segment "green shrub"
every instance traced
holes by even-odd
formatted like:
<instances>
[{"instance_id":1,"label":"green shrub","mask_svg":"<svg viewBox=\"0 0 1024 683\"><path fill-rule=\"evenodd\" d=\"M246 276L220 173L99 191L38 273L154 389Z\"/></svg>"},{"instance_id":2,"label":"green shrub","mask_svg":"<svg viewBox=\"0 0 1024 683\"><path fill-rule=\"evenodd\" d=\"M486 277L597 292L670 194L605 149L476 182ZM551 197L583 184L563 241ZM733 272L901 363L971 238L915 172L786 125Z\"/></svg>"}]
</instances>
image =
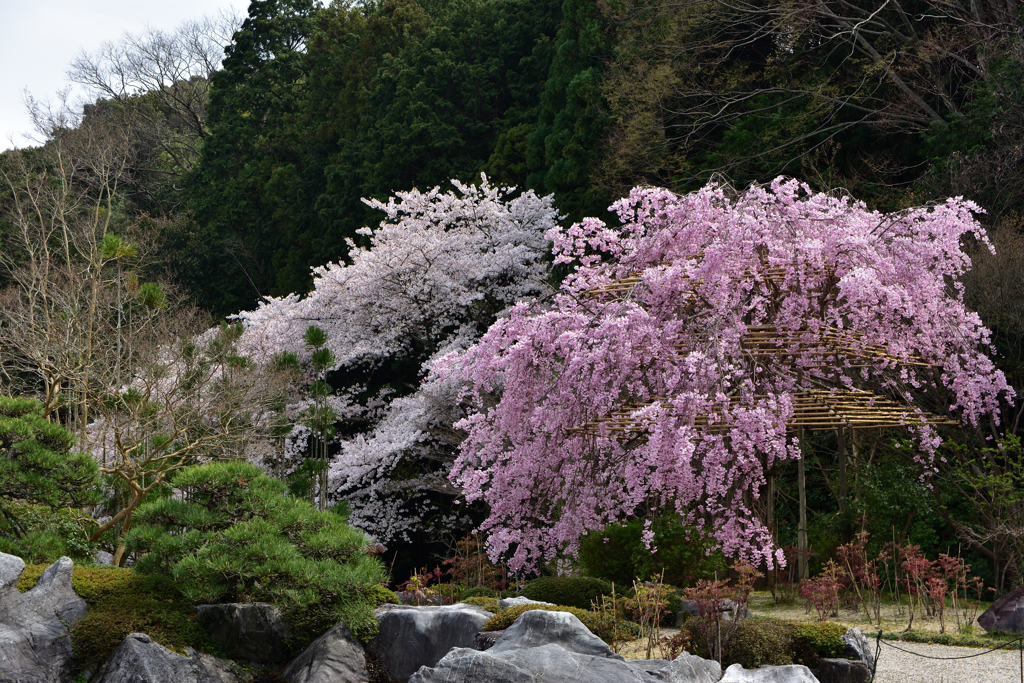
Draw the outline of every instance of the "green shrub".
<instances>
[{"instance_id":1,"label":"green shrub","mask_svg":"<svg viewBox=\"0 0 1024 683\"><path fill-rule=\"evenodd\" d=\"M609 582L591 577L565 576L558 577L542 577L528 582L520 594L532 600L547 602L557 605L566 605L589 611L593 604L597 603L602 595L611 595L612 587Z\"/></svg>"},{"instance_id":2,"label":"green shrub","mask_svg":"<svg viewBox=\"0 0 1024 683\"><path fill-rule=\"evenodd\" d=\"M44 417L41 404L37 401L0 395L0 551L16 555L34 563L49 563L66 554L80 560L91 557L93 548L85 539L84 531L70 508L80 508L100 501L100 478L97 464L90 455L71 452L75 439L70 431Z\"/></svg>"},{"instance_id":3,"label":"green shrub","mask_svg":"<svg viewBox=\"0 0 1024 683\"><path fill-rule=\"evenodd\" d=\"M830 622L819 623L791 622L768 618L755 618L741 621L727 643L723 657L723 666L739 663L748 669L768 665L801 664L813 669L817 666L820 659L840 657L844 650L843 635L846 629L840 625ZM696 626L698 617L691 617L683 624L691 636L691 653L703 657L710 657L706 642ZM723 622L723 630L727 628L727 622Z\"/></svg>"},{"instance_id":4,"label":"green shrub","mask_svg":"<svg viewBox=\"0 0 1024 683\"><path fill-rule=\"evenodd\" d=\"M68 508L52 509L47 506L8 502L3 507L4 511L11 515L10 519L0 517L0 552L18 556L28 564L51 564L62 556L68 556L78 563L91 563L99 544L89 542L86 538L76 512ZM17 520L19 530L15 532L11 520Z\"/></svg>"},{"instance_id":5,"label":"green shrub","mask_svg":"<svg viewBox=\"0 0 1024 683\"><path fill-rule=\"evenodd\" d=\"M172 578L186 597L197 603L211 603L264 601L281 607L292 626L296 648L343 619L360 639L372 638L378 625L372 611L383 595L376 586L387 581L382 562L368 554L370 541L364 533L347 525L342 517L328 511L319 511L307 501L289 497L285 483L264 475L258 467L241 461L186 468L177 472L171 482L174 488L187 493L182 499L162 498L141 506L136 514L136 526L128 536L128 549L136 555L134 570Z\"/></svg>"},{"instance_id":6,"label":"green shrub","mask_svg":"<svg viewBox=\"0 0 1024 683\"><path fill-rule=\"evenodd\" d=\"M189 646L219 655L217 648L195 619L195 603L182 596L172 581L159 577L144 577L128 569L105 566L75 566L72 577L73 588L90 606L84 618L75 624L71 631L74 662L77 667L88 667L94 670L133 632L146 632L159 644L181 653ZM20 591L30 590L48 565L29 565L24 571L18 585Z\"/></svg>"},{"instance_id":7,"label":"green shrub","mask_svg":"<svg viewBox=\"0 0 1024 683\"><path fill-rule=\"evenodd\" d=\"M842 638L847 628L833 622L801 623L795 625L793 636L792 650L794 663L803 664L811 669L816 668L821 658L835 658L841 656L845 649L845 644Z\"/></svg>"},{"instance_id":8,"label":"green shrub","mask_svg":"<svg viewBox=\"0 0 1024 683\"><path fill-rule=\"evenodd\" d=\"M385 586L381 585L373 585L366 591L367 599L374 608L387 603L394 604L401 604L401 602L396 594Z\"/></svg>"},{"instance_id":9,"label":"green shrub","mask_svg":"<svg viewBox=\"0 0 1024 683\"><path fill-rule=\"evenodd\" d=\"M728 643L723 659L729 664L740 663L744 668L751 669L766 665L782 665L794 663L792 652L792 640L793 628L792 624L771 619L745 619L738 624Z\"/></svg>"},{"instance_id":10,"label":"green shrub","mask_svg":"<svg viewBox=\"0 0 1024 683\"><path fill-rule=\"evenodd\" d=\"M482 597L497 598L495 591L485 586L477 586L468 588L462 591L462 597L463 601L467 598L484 596Z\"/></svg>"},{"instance_id":11,"label":"green shrub","mask_svg":"<svg viewBox=\"0 0 1024 683\"><path fill-rule=\"evenodd\" d=\"M498 600L496 598L483 596L474 596L461 600L462 603L469 604L481 607L486 610L495 613L499 612Z\"/></svg>"},{"instance_id":12,"label":"green shrub","mask_svg":"<svg viewBox=\"0 0 1024 683\"><path fill-rule=\"evenodd\" d=\"M534 605L528 604L515 606L501 611L495 615L482 627L481 631L495 631L507 629L519 616L528 611L536 610L568 612L577 617L592 632L596 626L592 612L569 606L559 605Z\"/></svg>"}]
</instances>

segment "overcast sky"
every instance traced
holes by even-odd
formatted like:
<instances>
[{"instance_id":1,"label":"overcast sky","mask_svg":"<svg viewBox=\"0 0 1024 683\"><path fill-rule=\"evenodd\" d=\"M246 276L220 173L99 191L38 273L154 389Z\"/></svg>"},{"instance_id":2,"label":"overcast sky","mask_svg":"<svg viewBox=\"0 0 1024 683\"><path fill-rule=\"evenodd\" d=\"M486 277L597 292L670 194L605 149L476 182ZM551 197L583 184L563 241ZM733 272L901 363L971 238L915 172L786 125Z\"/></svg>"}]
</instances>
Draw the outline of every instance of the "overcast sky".
<instances>
[{"instance_id":1,"label":"overcast sky","mask_svg":"<svg viewBox=\"0 0 1024 683\"><path fill-rule=\"evenodd\" d=\"M245 0L0 0L0 149L10 149L10 136L15 136L15 147L30 144L22 135L31 132L31 123L25 111L23 92L26 88L38 100L54 99L56 92L69 84L66 74L69 64L80 50L95 51L103 42L116 40L126 32L138 33L148 26L170 31L185 21L215 15L222 9L231 10L244 17L249 3Z\"/></svg>"}]
</instances>

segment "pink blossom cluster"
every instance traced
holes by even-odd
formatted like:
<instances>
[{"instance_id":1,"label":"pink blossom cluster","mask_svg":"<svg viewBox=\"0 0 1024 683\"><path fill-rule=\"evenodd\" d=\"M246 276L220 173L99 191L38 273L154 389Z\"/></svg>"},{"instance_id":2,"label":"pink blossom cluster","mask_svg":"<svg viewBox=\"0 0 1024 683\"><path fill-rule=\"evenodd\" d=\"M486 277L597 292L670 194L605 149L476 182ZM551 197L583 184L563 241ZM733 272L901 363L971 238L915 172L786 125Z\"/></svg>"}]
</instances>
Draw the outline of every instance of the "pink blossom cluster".
<instances>
[{"instance_id":1,"label":"pink blossom cluster","mask_svg":"<svg viewBox=\"0 0 1024 683\"><path fill-rule=\"evenodd\" d=\"M469 501L485 500L491 513L484 524L493 558L506 554L515 571L575 553L581 535L645 511L669 509L705 529L727 555L770 567L784 558L753 511L769 467L800 455L788 425L794 413L794 396L806 391L868 390L907 404L907 425L914 425L915 405L974 424L1014 394L987 354L991 336L977 315L965 309L959 279L971 264L960 245L964 239L987 240L973 214L979 207L961 199L893 214L878 213L849 198L816 193L794 180L781 179L737 194L715 183L684 197L663 189L638 188L612 207L623 225L614 228L594 218L548 231L557 262L574 266L557 295L545 305L520 303L465 354L438 361L434 372L463 380L474 409L457 427L469 431L451 475ZM755 328L775 330L772 352L754 352L746 341ZM932 427L913 427L926 463L939 440ZM606 418L618 410L627 427L616 432Z\"/></svg>"}]
</instances>

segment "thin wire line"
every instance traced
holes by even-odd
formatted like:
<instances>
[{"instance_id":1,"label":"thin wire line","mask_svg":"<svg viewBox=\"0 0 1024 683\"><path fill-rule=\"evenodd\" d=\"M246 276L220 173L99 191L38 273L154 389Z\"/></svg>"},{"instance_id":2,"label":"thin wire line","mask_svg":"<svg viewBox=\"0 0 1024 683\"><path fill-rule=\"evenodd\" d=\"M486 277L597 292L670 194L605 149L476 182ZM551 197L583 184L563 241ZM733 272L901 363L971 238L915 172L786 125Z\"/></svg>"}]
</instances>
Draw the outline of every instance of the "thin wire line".
<instances>
[{"instance_id":1,"label":"thin wire line","mask_svg":"<svg viewBox=\"0 0 1024 683\"><path fill-rule=\"evenodd\" d=\"M939 657L922 654L893 645L890 641L879 639L879 642L899 651L919 657L928 659L941 660L956 660L972 658L984 655L999 650L1005 649L1015 644L1019 645L1024 644L1024 639L1017 639L996 647L977 653L969 655L950 657Z\"/></svg>"}]
</instances>

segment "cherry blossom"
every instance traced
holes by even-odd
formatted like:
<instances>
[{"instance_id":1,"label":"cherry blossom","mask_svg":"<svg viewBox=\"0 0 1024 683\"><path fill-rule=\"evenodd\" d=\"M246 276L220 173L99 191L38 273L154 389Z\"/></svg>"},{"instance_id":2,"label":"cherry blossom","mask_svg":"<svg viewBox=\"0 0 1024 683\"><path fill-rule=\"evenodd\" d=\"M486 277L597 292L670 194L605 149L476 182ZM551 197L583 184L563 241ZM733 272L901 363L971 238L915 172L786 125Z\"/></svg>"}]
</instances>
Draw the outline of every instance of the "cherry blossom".
<instances>
[{"instance_id":1,"label":"cherry blossom","mask_svg":"<svg viewBox=\"0 0 1024 683\"><path fill-rule=\"evenodd\" d=\"M960 279L971 263L961 247L964 239L987 240L973 215L980 208L962 199L885 215L849 198L816 193L796 181L781 178L738 194L716 183L683 197L657 188L637 188L612 207L623 225L614 228L594 218L548 232L557 262L573 266L555 298L543 303L519 303L466 352L442 358L435 365L435 379L466 382L465 398L474 408L455 426L468 432L451 475L467 501L485 501L491 514L484 524L493 558L504 555L514 570L529 569L574 553L581 535L646 511L670 509L707 531L726 554L771 567L783 558L752 509L773 463L800 456L791 426L800 398L815 390L827 396L864 391L906 407L898 419L917 438L922 463L928 464L940 439L924 412L974 425L1015 395L990 359L990 333L963 304Z\"/></svg>"},{"instance_id":2,"label":"cherry blossom","mask_svg":"<svg viewBox=\"0 0 1024 683\"><path fill-rule=\"evenodd\" d=\"M332 496L349 501L352 522L383 541L405 537L433 513L430 493L457 494L447 477L459 439L451 425L465 415L457 410L458 383L428 382L404 392L367 395L366 377L395 359L409 358L424 368L406 380L418 385L433 355L472 345L499 314L517 302L549 291L546 234L560 219L551 198L491 185L483 175L479 186L450 181L455 191L400 192L386 202L363 200L385 214L378 227L361 229L369 244L363 248L350 241L349 261L314 269L314 289L308 294L265 299L256 310L236 315L246 328L240 343L243 352L267 363L284 350L308 360L302 334L313 323L327 332L327 345L336 359L333 376L349 383L331 403L352 436L339 440L328 471ZM278 452L261 456L261 462L282 477L295 469L303 456L308 434L297 426ZM289 414L298 415L308 403L300 401L289 406ZM395 469L404 463L403 477L394 477Z\"/></svg>"}]
</instances>

